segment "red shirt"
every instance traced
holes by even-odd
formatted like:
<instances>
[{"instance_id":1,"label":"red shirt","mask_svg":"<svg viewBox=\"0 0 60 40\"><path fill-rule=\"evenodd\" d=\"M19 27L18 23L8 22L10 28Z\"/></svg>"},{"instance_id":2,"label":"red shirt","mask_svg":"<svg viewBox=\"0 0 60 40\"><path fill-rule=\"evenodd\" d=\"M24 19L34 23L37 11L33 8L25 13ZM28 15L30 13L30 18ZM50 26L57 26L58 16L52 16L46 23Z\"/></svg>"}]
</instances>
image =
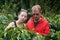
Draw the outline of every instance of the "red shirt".
<instances>
[{"instance_id":1,"label":"red shirt","mask_svg":"<svg viewBox=\"0 0 60 40\"><path fill-rule=\"evenodd\" d=\"M45 35L50 33L50 26L48 22L48 21L41 17L40 16L40 21L38 22L36 26L34 26L34 18L32 18L28 21L26 25L28 30L31 30L42 35L42 36L46 36Z\"/></svg>"}]
</instances>

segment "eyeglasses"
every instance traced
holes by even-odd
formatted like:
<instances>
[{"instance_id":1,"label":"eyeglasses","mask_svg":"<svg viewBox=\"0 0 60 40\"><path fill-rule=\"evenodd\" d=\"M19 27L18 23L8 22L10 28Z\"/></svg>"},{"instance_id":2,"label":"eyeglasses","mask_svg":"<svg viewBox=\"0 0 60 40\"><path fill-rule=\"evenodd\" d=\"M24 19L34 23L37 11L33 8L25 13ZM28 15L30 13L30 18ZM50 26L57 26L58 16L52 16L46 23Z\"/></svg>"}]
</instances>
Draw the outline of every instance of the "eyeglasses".
<instances>
[{"instance_id":1,"label":"eyeglasses","mask_svg":"<svg viewBox=\"0 0 60 40\"><path fill-rule=\"evenodd\" d=\"M40 14L32 14L32 16L38 15L37 16Z\"/></svg>"}]
</instances>

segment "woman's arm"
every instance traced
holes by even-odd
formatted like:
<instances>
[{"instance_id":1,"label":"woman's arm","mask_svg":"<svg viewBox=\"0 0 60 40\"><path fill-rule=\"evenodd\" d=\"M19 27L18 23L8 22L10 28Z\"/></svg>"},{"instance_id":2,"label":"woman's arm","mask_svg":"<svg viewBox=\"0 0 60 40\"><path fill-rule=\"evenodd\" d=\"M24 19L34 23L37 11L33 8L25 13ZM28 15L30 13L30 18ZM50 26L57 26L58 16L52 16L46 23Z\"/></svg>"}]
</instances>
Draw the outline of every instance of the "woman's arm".
<instances>
[{"instance_id":1,"label":"woman's arm","mask_svg":"<svg viewBox=\"0 0 60 40\"><path fill-rule=\"evenodd\" d=\"M8 31L7 30L14 27L14 22L11 22L5 29L4 31Z\"/></svg>"}]
</instances>

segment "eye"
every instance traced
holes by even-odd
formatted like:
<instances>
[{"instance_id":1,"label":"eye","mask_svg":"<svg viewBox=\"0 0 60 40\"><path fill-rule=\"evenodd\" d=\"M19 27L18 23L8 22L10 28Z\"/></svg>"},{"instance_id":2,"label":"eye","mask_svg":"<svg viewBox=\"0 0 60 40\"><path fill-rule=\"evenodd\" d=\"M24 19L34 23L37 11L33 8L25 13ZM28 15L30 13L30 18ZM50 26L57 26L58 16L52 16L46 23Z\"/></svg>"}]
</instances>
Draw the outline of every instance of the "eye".
<instances>
[{"instance_id":1,"label":"eye","mask_svg":"<svg viewBox=\"0 0 60 40\"><path fill-rule=\"evenodd\" d=\"M28 16L24 15L25 18Z\"/></svg>"},{"instance_id":2,"label":"eye","mask_svg":"<svg viewBox=\"0 0 60 40\"><path fill-rule=\"evenodd\" d=\"M24 15L21 15L22 18Z\"/></svg>"},{"instance_id":3,"label":"eye","mask_svg":"<svg viewBox=\"0 0 60 40\"><path fill-rule=\"evenodd\" d=\"M22 15L20 16L26 18L28 16Z\"/></svg>"},{"instance_id":4,"label":"eye","mask_svg":"<svg viewBox=\"0 0 60 40\"><path fill-rule=\"evenodd\" d=\"M36 13L32 14L32 16L38 15L37 16L40 14L34 14Z\"/></svg>"}]
</instances>

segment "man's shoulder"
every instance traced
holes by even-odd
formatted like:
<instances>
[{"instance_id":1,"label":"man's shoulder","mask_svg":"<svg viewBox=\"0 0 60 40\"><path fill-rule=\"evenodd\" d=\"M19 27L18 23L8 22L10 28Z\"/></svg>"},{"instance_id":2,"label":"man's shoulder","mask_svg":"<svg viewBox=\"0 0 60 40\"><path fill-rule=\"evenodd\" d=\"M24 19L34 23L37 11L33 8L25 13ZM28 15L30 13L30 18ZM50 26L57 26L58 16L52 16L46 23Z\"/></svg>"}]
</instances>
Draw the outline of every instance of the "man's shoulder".
<instances>
[{"instance_id":1,"label":"man's shoulder","mask_svg":"<svg viewBox=\"0 0 60 40\"><path fill-rule=\"evenodd\" d=\"M43 27L46 27L50 25L49 23L46 19L42 19L41 23L40 21L41 25L43 25Z\"/></svg>"},{"instance_id":2,"label":"man's shoulder","mask_svg":"<svg viewBox=\"0 0 60 40\"><path fill-rule=\"evenodd\" d=\"M49 23L48 20L47 20L43 18L42 17L42 22L46 24Z\"/></svg>"},{"instance_id":3,"label":"man's shoulder","mask_svg":"<svg viewBox=\"0 0 60 40\"><path fill-rule=\"evenodd\" d=\"M40 16L41 22L45 23L49 23L48 22L43 16Z\"/></svg>"}]
</instances>

